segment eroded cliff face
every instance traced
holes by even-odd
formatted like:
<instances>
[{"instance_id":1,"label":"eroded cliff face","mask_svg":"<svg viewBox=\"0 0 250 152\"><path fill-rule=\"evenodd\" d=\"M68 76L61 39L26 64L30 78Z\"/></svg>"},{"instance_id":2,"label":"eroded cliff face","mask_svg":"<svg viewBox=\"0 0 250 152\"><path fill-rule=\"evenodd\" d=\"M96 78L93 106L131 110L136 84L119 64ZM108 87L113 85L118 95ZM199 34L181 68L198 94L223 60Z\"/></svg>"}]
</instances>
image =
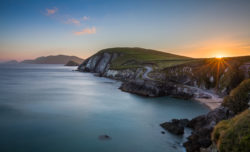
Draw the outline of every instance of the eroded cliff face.
<instances>
[{"instance_id":1,"label":"eroded cliff face","mask_svg":"<svg viewBox=\"0 0 250 152\"><path fill-rule=\"evenodd\" d=\"M110 68L112 61L116 59L118 57L122 55L123 54L114 53L110 53L104 52L106 53L100 53L93 56L83 62L78 68L79 71L89 72L98 73L102 76L118 80L123 80L121 81L130 80L140 79L140 78L144 72L143 73L143 68L130 69L116 70Z\"/></svg>"}]
</instances>

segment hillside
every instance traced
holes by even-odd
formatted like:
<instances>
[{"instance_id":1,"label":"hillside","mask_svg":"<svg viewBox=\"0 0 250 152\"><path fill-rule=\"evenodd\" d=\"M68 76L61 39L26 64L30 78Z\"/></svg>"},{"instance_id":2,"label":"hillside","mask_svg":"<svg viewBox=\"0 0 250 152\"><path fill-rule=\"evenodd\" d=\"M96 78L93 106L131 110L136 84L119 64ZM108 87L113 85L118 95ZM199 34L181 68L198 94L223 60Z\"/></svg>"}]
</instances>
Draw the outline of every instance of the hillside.
<instances>
[{"instance_id":1,"label":"hillside","mask_svg":"<svg viewBox=\"0 0 250 152\"><path fill-rule=\"evenodd\" d=\"M149 49L139 48L128 48L124 47L126 48L112 48L104 49L98 52L89 58L90 59L99 56L103 54L113 54L113 58L111 60L110 65L110 69L120 70L122 69L133 68L137 68L142 67L146 65L150 65L156 68L166 68L166 67L180 64L189 62L193 60L194 59L182 56L172 54L158 51Z\"/></svg>"},{"instance_id":2,"label":"hillside","mask_svg":"<svg viewBox=\"0 0 250 152\"><path fill-rule=\"evenodd\" d=\"M78 57L74 56L61 55L58 55L54 56L49 56L43 57L39 57L33 60L25 60L20 63L36 64L65 64L69 62L69 61L73 61L79 63L83 62L84 60Z\"/></svg>"},{"instance_id":3,"label":"hillside","mask_svg":"<svg viewBox=\"0 0 250 152\"><path fill-rule=\"evenodd\" d=\"M247 109L233 118L228 120L224 120L217 124L212 134L212 138L216 145L216 146L220 152L249 152L250 150L250 110L248 109Z\"/></svg>"}]
</instances>

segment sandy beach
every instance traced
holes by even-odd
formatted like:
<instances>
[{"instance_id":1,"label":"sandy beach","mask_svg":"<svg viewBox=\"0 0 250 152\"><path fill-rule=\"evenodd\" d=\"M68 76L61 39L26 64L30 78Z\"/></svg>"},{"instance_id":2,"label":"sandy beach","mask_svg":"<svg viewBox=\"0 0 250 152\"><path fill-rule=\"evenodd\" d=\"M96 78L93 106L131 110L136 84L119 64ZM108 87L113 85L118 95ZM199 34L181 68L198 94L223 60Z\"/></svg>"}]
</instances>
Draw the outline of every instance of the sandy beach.
<instances>
[{"instance_id":1,"label":"sandy beach","mask_svg":"<svg viewBox=\"0 0 250 152\"><path fill-rule=\"evenodd\" d=\"M209 109L213 110L219 107L221 104L223 100L223 98L213 98L209 99L201 98L197 98L193 99L195 100L202 103L203 104L205 104L208 108L209 106Z\"/></svg>"}]
</instances>

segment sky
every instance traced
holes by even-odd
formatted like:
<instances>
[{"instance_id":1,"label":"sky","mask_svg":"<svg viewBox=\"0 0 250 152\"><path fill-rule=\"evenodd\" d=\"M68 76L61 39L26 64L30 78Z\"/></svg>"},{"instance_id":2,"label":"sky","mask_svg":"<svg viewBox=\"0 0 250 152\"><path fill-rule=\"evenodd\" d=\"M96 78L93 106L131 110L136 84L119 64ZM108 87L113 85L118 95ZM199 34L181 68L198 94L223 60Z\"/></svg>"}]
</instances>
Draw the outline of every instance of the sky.
<instances>
[{"instance_id":1,"label":"sky","mask_svg":"<svg viewBox=\"0 0 250 152\"><path fill-rule=\"evenodd\" d=\"M235 56L250 55L250 0L145 0L61 0L0 0L0 61L15 59L19 61L44 56L61 54L78 56L83 58L87 58L101 49L115 47L139 47L152 49L197 58L202 58L220 56Z\"/></svg>"}]
</instances>

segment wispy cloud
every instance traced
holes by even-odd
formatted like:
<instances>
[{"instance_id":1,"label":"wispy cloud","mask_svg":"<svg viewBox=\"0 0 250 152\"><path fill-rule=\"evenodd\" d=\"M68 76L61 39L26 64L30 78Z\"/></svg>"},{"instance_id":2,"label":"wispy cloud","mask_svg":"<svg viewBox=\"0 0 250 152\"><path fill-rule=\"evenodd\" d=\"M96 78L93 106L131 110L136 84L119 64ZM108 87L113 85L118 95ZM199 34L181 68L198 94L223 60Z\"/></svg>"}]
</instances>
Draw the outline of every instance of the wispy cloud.
<instances>
[{"instance_id":1,"label":"wispy cloud","mask_svg":"<svg viewBox=\"0 0 250 152\"><path fill-rule=\"evenodd\" d=\"M95 34L96 32L96 28L94 27L90 28L86 28L80 31L76 32L73 33L76 35L82 35L91 34Z\"/></svg>"},{"instance_id":2,"label":"wispy cloud","mask_svg":"<svg viewBox=\"0 0 250 152\"><path fill-rule=\"evenodd\" d=\"M68 19L65 23L67 24L71 24L80 25L80 21L76 19L72 18Z\"/></svg>"},{"instance_id":3,"label":"wispy cloud","mask_svg":"<svg viewBox=\"0 0 250 152\"><path fill-rule=\"evenodd\" d=\"M58 10L59 9L55 7L51 9L47 8L46 9L46 13L44 13L48 16L55 14Z\"/></svg>"},{"instance_id":4,"label":"wispy cloud","mask_svg":"<svg viewBox=\"0 0 250 152\"><path fill-rule=\"evenodd\" d=\"M89 20L89 17L87 16L83 16L82 19L84 21Z\"/></svg>"}]
</instances>

